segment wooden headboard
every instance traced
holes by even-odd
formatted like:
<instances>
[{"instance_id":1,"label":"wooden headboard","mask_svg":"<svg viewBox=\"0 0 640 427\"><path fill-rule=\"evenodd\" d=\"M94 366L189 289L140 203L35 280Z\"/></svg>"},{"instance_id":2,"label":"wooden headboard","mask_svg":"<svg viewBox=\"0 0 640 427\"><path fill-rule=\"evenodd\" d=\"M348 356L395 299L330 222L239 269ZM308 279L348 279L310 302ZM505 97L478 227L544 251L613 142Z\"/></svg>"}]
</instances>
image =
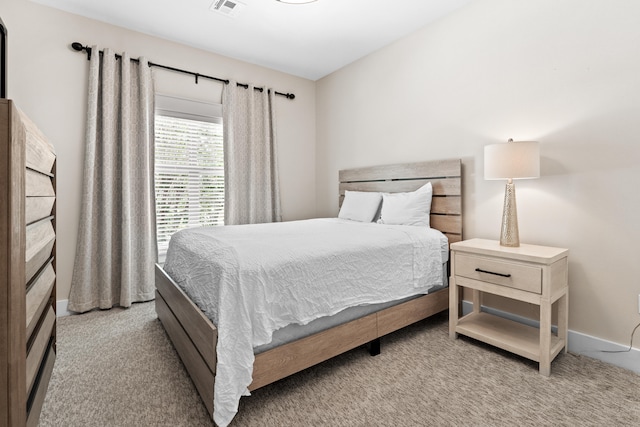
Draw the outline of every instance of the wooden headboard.
<instances>
[{"instance_id":1,"label":"wooden headboard","mask_svg":"<svg viewBox=\"0 0 640 427\"><path fill-rule=\"evenodd\" d=\"M461 163L460 159L445 160L387 165L339 170L339 202L341 206L346 190L355 191L404 192L414 191L430 181L433 187L433 195L430 220L431 227L439 230L447 236L450 243L462 240Z\"/></svg>"}]
</instances>

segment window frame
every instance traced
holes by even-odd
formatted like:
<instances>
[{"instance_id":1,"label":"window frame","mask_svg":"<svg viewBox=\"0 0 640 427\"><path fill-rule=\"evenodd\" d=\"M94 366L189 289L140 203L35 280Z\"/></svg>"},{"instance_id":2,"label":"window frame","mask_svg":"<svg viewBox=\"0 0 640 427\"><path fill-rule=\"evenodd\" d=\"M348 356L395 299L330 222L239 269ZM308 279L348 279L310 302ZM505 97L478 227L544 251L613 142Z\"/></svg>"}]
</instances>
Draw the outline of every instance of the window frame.
<instances>
[{"instance_id":1,"label":"window frame","mask_svg":"<svg viewBox=\"0 0 640 427\"><path fill-rule=\"evenodd\" d=\"M177 97L175 96L155 93L155 106L154 117L161 116L211 123L222 125L223 121L222 110L222 105L215 103ZM166 256L166 249L161 249L158 241L158 260L160 264L164 263ZM154 158L154 189L156 184L156 161ZM154 148L156 143L155 130L154 131ZM156 229L158 226L158 219L156 213ZM157 209L157 200L156 202L156 211Z\"/></svg>"}]
</instances>

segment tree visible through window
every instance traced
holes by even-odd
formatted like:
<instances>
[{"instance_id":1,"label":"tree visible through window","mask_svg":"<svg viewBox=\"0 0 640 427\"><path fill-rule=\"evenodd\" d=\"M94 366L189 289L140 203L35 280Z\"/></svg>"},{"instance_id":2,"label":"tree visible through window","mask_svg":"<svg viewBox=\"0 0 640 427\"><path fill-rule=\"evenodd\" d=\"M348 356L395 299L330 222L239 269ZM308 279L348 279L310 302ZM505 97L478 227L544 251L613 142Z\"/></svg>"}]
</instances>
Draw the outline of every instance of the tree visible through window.
<instances>
[{"instance_id":1,"label":"tree visible through window","mask_svg":"<svg viewBox=\"0 0 640 427\"><path fill-rule=\"evenodd\" d=\"M206 225L224 225L224 171L223 148L223 128L221 123L164 115L160 111L155 118L155 181L158 248L160 259L164 259L170 238L175 232L184 228Z\"/></svg>"}]
</instances>

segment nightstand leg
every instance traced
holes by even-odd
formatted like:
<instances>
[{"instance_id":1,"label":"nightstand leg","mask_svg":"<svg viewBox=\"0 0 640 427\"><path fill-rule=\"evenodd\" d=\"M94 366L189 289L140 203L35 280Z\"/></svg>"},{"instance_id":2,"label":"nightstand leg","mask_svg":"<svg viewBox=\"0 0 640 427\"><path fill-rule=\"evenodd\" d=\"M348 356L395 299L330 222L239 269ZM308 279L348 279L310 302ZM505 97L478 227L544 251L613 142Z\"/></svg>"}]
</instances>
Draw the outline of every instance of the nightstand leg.
<instances>
[{"instance_id":1,"label":"nightstand leg","mask_svg":"<svg viewBox=\"0 0 640 427\"><path fill-rule=\"evenodd\" d=\"M474 313L478 313L481 311L482 301L482 295L480 291L475 289L473 289L472 293L473 311Z\"/></svg>"},{"instance_id":2,"label":"nightstand leg","mask_svg":"<svg viewBox=\"0 0 640 427\"><path fill-rule=\"evenodd\" d=\"M568 292L564 292L566 293L558 300L558 338L564 342L564 353L567 353L568 349Z\"/></svg>"},{"instance_id":3,"label":"nightstand leg","mask_svg":"<svg viewBox=\"0 0 640 427\"><path fill-rule=\"evenodd\" d=\"M550 366L551 360L550 356L551 332L551 305L549 300L543 301L540 306L540 353L539 370L541 375L550 376Z\"/></svg>"},{"instance_id":4,"label":"nightstand leg","mask_svg":"<svg viewBox=\"0 0 640 427\"><path fill-rule=\"evenodd\" d=\"M449 335L451 339L457 339L457 334L455 331L458 320L459 314L459 288L456 284L453 275L450 279L449 311Z\"/></svg>"}]
</instances>

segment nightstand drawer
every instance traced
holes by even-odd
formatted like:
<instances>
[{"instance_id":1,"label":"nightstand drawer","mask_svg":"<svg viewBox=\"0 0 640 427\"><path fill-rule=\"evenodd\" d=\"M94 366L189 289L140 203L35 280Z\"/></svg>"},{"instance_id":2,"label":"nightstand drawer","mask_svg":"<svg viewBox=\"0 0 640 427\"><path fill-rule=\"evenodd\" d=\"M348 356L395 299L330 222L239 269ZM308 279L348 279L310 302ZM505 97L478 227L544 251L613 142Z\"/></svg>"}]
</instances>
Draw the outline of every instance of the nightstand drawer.
<instances>
[{"instance_id":1,"label":"nightstand drawer","mask_svg":"<svg viewBox=\"0 0 640 427\"><path fill-rule=\"evenodd\" d=\"M515 262L501 261L494 259L456 253L455 256L455 275L472 279L526 291L534 293L541 294L542 288L542 267L531 266Z\"/></svg>"}]
</instances>

